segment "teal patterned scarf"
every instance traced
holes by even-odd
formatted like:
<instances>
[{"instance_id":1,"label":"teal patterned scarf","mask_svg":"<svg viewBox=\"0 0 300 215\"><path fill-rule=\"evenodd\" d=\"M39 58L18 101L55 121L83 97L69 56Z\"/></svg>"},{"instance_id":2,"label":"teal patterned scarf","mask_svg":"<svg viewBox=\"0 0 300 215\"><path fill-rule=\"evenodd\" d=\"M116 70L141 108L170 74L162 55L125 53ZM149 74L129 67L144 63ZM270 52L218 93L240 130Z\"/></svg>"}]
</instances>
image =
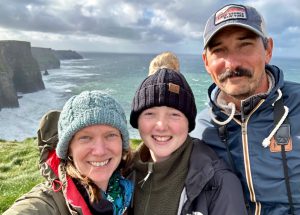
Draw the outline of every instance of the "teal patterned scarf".
<instances>
[{"instance_id":1,"label":"teal patterned scarf","mask_svg":"<svg viewBox=\"0 0 300 215\"><path fill-rule=\"evenodd\" d=\"M107 191L102 193L103 197L104 198L113 203L114 209L114 215L122 215L126 210L130 204L133 192L133 183L130 181L121 176L119 172L114 172L110 179L108 186Z\"/></svg>"}]
</instances>

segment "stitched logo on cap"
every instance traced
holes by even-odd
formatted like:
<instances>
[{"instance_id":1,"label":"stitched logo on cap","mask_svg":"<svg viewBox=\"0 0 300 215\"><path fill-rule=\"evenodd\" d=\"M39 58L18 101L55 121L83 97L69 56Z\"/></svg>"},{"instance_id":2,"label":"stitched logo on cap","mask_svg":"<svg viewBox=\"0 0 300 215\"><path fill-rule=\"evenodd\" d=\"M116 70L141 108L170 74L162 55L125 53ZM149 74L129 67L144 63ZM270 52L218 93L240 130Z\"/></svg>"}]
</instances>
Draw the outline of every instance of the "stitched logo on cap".
<instances>
[{"instance_id":1,"label":"stitched logo on cap","mask_svg":"<svg viewBox=\"0 0 300 215\"><path fill-rule=\"evenodd\" d=\"M242 6L232 5L230 5L223 8L217 12L216 11L215 18L215 25L219 25L218 24L227 20L234 19L247 19L246 8Z\"/></svg>"},{"instance_id":2,"label":"stitched logo on cap","mask_svg":"<svg viewBox=\"0 0 300 215\"><path fill-rule=\"evenodd\" d=\"M176 84L170 83L167 85L169 86L168 90L171 92L178 94L179 94L180 88L180 86Z\"/></svg>"}]
</instances>

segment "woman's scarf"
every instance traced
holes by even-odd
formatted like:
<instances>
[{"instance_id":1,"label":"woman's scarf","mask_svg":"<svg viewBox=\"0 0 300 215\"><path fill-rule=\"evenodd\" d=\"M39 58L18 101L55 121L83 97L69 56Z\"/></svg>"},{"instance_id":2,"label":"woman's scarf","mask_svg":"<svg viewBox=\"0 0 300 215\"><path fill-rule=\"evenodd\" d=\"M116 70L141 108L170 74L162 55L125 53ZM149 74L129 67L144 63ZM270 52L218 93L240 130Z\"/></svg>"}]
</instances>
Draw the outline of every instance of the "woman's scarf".
<instances>
[{"instance_id":1,"label":"woman's scarf","mask_svg":"<svg viewBox=\"0 0 300 215\"><path fill-rule=\"evenodd\" d=\"M111 177L109 181L108 187L106 192L103 192L103 198L104 198L113 203L114 209L114 215L120 215L124 213L130 204L133 192L133 183L130 181L121 176L119 172L115 172Z\"/></svg>"}]
</instances>

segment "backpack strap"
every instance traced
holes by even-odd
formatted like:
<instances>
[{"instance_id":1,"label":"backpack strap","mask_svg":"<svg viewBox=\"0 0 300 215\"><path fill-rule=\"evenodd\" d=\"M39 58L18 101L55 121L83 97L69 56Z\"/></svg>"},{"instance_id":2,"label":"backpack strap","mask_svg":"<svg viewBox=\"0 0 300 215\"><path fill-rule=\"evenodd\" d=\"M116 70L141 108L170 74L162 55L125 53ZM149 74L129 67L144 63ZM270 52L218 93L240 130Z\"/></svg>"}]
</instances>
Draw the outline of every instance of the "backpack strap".
<instances>
[{"instance_id":1,"label":"backpack strap","mask_svg":"<svg viewBox=\"0 0 300 215\"><path fill-rule=\"evenodd\" d=\"M235 164L232 157L228 144L228 137L226 125L222 125L218 127L218 130L219 136L221 140L224 144L226 148L227 156L227 157L229 161L230 167L234 173L238 172L236 170Z\"/></svg>"},{"instance_id":2,"label":"backpack strap","mask_svg":"<svg viewBox=\"0 0 300 215\"><path fill-rule=\"evenodd\" d=\"M286 154L285 146L289 143L290 138L290 125L287 118L286 118L282 125L280 127L275 134L275 136L276 144L281 146L281 151L283 168L288 199L290 208L289 210L289 214L294 215L294 211L293 200L290 186L290 182L288 172L288 168ZM274 125L276 126L282 116L284 112L284 106L283 99L282 97L274 103Z\"/></svg>"}]
</instances>

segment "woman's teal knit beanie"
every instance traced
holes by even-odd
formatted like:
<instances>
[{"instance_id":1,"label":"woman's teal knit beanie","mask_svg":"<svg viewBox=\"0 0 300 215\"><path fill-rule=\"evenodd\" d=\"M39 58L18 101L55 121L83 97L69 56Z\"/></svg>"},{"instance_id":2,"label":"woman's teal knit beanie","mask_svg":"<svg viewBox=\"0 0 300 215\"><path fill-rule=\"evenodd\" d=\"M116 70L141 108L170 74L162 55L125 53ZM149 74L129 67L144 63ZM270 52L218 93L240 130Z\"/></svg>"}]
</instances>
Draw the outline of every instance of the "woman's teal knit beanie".
<instances>
[{"instance_id":1,"label":"woman's teal knit beanie","mask_svg":"<svg viewBox=\"0 0 300 215\"><path fill-rule=\"evenodd\" d=\"M56 148L56 152L58 156L62 159L66 159L68 155L69 144L74 134L83 128L92 125L100 124L109 125L118 129L122 135L122 139L123 149L128 149L129 145L129 133L128 133L126 117L123 109L119 103L114 99L108 95L103 93L100 91L94 90L96 91L85 91L81 93L70 98L65 104L59 118L58 125L58 136L59 140Z\"/></svg>"}]
</instances>

